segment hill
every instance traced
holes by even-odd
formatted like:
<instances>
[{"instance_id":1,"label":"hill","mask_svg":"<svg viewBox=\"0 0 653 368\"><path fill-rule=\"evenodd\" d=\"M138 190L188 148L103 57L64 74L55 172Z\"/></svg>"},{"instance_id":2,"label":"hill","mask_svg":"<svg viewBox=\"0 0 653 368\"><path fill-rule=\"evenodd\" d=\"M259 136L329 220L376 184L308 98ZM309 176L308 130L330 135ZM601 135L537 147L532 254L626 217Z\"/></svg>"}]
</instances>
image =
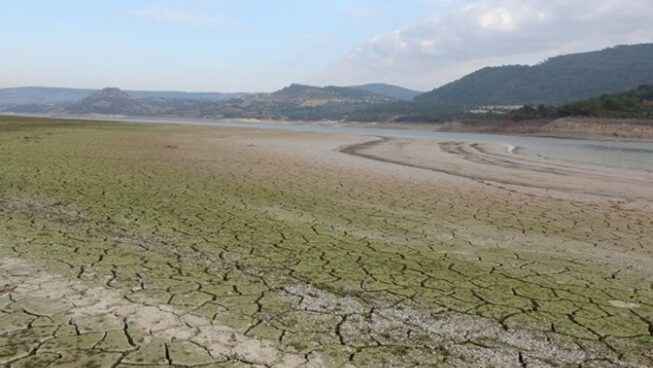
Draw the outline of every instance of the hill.
<instances>
[{"instance_id":1,"label":"hill","mask_svg":"<svg viewBox=\"0 0 653 368\"><path fill-rule=\"evenodd\" d=\"M474 106L479 105L505 105L540 104L558 105L589 98L608 93L617 93L632 89L643 84L653 84L653 43L627 46L619 46L599 51L567 55L555 57L533 66L517 65L484 68L465 77L417 97L416 101L429 104Z\"/></svg>"},{"instance_id":2,"label":"hill","mask_svg":"<svg viewBox=\"0 0 653 368\"><path fill-rule=\"evenodd\" d=\"M653 118L653 85L642 85L636 89L620 94L603 95L599 97L570 104L558 108L558 113L563 116L581 116L602 117L625 118Z\"/></svg>"},{"instance_id":3,"label":"hill","mask_svg":"<svg viewBox=\"0 0 653 368\"><path fill-rule=\"evenodd\" d=\"M238 98L247 95L247 93L231 93L209 92L191 92L169 91L131 91L127 91L132 97L139 99L162 99L175 100L198 101L213 102L222 101L233 98Z\"/></svg>"},{"instance_id":4,"label":"hill","mask_svg":"<svg viewBox=\"0 0 653 368\"><path fill-rule=\"evenodd\" d=\"M559 106L560 107L541 105L536 107L527 105L520 109L512 112L508 115L514 120L525 120L567 117L619 118L622 119L653 119L653 85L642 85L635 89L623 93L613 94L606 94L593 98Z\"/></svg>"},{"instance_id":5,"label":"hill","mask_svg":"<svg viewBox=\"0 0 653 368\"><path fill-rule=\"evenodd\" d=\"M47 105L75 103L99 91L91 89L61 88L51 87L19 87L17 88L10 88L0 89L0 105ZM200 101L221 101L232 98L242 97L247 94L241 93L196 92L162 91L128 91L126 92L132 97L138 99L160 99L177 100Z\"/></svg>"},{"instance_id":6,"label":"hill","mask_svg":"<svg viewBox=\"0 0 653 368\"><path fill-rule=\"evenodd\" d=\"M0 104L5 106L14 105L48 105L72 103L76 103L98 91L93 89L46 87L18 87L0 89ZM401 87L385 84L368 84L359 86L343 87L312 87L298 84L294 84L277 92L277 96L287 92L299 95L303 93L325 96L341 96L351 98L366 96L370 94L381 96L391 99L408 101L422 93ZM196 101L215 102L256 95L252 93L189 92L177 91L152 91L124 90L132 97L138 99L158 99ZM362 91L365 93L358 93L353 91Z\"/></svg>"},{"instance_id":7,"label":"hill","mask_svg":"<svg viewBox=\"0 0 653 368\"><path fill-rule=\"evenodd\" d=\"M49 104L42 103L20 104L11 104L0 106L0 111L19 113L51 113L159 116L205 118L230 118L234 117L276 119L317 120L338 120L345 119L353 113L374 105L385 104L396 100L364 90L345 87L317 87L297 84L293 84L276 92L267 94L241 94L231 98L214 101L208 96L193 94L193 98L186 98L189 94L174 92L134 93L126 92L116 88L107 88L89 95L76 102L67 102L72 96L67 96L66 102Z\"/></svg>"},{"instance_id":8,"label":"hill","mask_svg":"<svg viewBox=\"0 0 653 368\"><path fill-rule=\"evenodd\" d=\"M372 93L401 101L411 101L417 96L423 93L418 91L413 90L398 86L386 84L378 83L373 84L368 84L356 86L350 86L349 88L357 89L367 91Z\"/></svg>"},{"instance_id":9,"label":"hill","mask_svg":"<svg viewBox=\"0 0 653 368\"><path fill-rule=\"evenodd\" d=\"M146 115L154 112L151 107L143 102L132 97L127 93L117 88L106 88L94 93L78 102L65 107L66 113L79 114L96 114L119 115Z\"/></svg>"},{"instance_id":10,"label":"hill","mask_svg":"<svg viewBox=\"0 0 653 368\"><path fill-rule=\"evenodd\" d=\"M211 113L213 117L239 117L288 120L343 120L348 118L354 113L375 105L381 105L395 101L394 99L363 90L346 87L329 86L325 87L318 87L299 84L293 84L270 94L263 94L251 95L238 99L220 102Z\"/></svg>"},{"instance_id":11,"label":"hill","mask_svg":"<svg viewBox=\"0 0 653 368\"><path fill-rule=\"evenodd\" d=\"M323 102L387 102L394 99L362 89L346 87L326 86L328 87L319 87L297 84L293 84L269 95L271 98L277 100L285 100L291 102L317 100Z\"/></svg>"}]
</instances>

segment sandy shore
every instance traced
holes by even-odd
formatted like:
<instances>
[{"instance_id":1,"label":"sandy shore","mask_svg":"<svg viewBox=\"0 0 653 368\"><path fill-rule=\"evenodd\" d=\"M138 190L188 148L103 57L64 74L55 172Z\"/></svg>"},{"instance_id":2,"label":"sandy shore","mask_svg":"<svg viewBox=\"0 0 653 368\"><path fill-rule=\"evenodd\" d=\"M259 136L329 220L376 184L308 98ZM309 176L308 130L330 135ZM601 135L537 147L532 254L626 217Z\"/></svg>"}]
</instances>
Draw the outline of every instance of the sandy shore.
<instances>
[{"instance_id":1,"label":"sandy shore","mask_svg":"<svg viewBox=\"0 0 653 368\"><path fill-rule=\"evenodd\" d=\"M132 122L155 124L176 124L206 126L227 126L231 124L239 126L247 126L267 125L281 127L290 125L305 124L320 126L334 126L341 127L404 130L419 130L433 132L475 133L523 136L553 137L560 138L617 141L640 141L649 142L653 141L653 124L651 120L591 118L564 118L553 120L538 120L516 121L507 120L451 121L442 123L396 122L355 122L333 121L317 121L305 122L278 120L244 119L209 119L195 118L118 116L90 114L86 115L32 114L10 114L9 117L61 119L88 121L109 121Z\"/></svg>"},{"instance_id":2,"label":"sandy shore","mask_svg":"<svg viewBox=\"0 0 653 368\"><path fill-rule=\"evenodd\" d=\"M489 185L559 198L577 199L598 198L614 201L626 206L650 206L653 200L653 173L643 171L587 166L530 157L518 153L519 149L514 146L482 143L453 142L449 141L439 142L383 138L345 147L341 152L373 160L465 178L480 184Z\"/></svg>"}]
</instances>

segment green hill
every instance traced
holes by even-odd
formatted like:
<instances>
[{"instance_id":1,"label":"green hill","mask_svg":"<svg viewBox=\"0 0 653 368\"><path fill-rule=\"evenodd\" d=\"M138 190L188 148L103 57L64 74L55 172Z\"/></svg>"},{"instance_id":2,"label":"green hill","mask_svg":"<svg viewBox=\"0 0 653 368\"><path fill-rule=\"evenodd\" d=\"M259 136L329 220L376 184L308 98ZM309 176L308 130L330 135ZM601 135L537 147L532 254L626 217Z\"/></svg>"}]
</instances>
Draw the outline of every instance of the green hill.
<instances>
[{"instance_id":1,"label":"green hill","mask_svg":"<svg viewBox=\"0 0 653 368\"><path fill-rule=\"evenodd\" d=\"M619 46L599 51L559 56L533 66L517 65L494 67L487 67L437 89L417 97L416 102L441 105L503 105L542 104L557 105L590 98L607 93L617 93L629 90L643 84L653 84L653 43L627 46Z\"/></svg>"},{"instance_id":2,"label":"green hill","mask_svg":"<svg viewBox=\"0 0 653 368\"><path fill-rule=\"evenodd\" d=\"M339 87L333 86L319 87L297 84L293 84L271 94L270 98L277 100L306 100L315 99L332 100L336 99L341 100L364 101L389 101L393 99L362 89L346 87Z\"/></svg>"},{"instance_id":3,"label":"green hill","mask_svg":"<svg viewBox=\"0 0 653 368\"><path fill-rule=\"evenodd\" d=\"M605 94L597 97L568 104L557 107L542 105L536 107L529 105L514 111L510 114L513 120L524 120L546 118L555 118L573 116L582 117L616 118L639 119L653 119L653 85L642 85L637 88L624 93L614 94Z\"/></svg>"},{"instance_id":4,"label":"green hill","mask_svg":"<svg viewBox=\"0 0 653 368\"><path fill-rule=\"evenodd\" d=\"M570 116L588 116L626 118L653 118L653 85L648 86L644 85L634 90L619 94L605 95L595 98L562 106L558 110L561 115Z\"/></svg>"},{"instance_id":5,"label":"green hill","mask_svg":"<svg viewBox=\"0 0 653 368\"><path fill-rule=\"evenodd\" d=\"M374 84L369 84L354 86L350 86L349 88L364 90L375 94L384 96L395 99L401 101L412 101L414 98L423 93L417 91L398 86L380 83L372 83Z\"/></svg>"}]
</instances>

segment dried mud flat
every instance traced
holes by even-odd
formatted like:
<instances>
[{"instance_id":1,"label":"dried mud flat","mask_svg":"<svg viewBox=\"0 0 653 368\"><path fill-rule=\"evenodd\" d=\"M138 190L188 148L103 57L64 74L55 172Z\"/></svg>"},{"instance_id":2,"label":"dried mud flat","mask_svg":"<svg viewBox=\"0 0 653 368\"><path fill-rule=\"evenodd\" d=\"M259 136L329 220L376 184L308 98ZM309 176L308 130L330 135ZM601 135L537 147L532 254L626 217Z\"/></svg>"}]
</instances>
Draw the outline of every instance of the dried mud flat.
<instances>
[{"instance_id":1,"label":"dried mud flat","mask_svg":"<svg viewBox=\"0 0 653 368\"><path fill-rule=\"evenodd\" d=\"M653 256L652 174L612 170L531 159L505 147L447 142L431 142L241 129L92 123L0 118L0 366L19 367L649 367L653 366Z\"/></svg>"}]
</instances>

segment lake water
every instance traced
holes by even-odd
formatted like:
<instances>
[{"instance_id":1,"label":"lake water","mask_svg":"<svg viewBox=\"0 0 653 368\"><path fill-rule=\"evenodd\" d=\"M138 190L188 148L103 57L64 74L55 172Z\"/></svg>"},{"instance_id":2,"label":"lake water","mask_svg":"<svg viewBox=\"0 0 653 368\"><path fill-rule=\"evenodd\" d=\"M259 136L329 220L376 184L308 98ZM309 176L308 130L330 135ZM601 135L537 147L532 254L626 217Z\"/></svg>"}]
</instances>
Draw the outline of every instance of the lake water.
<instances>
[{"instance_id":1,"label":"lake water","mask_svg":"<svg viewBox=\"0 0 653 368\"><path fill-rule=\"evenodd\" d=\"M240 127L294 131L298 132L341 133L364 136L379 136L397 138L424 139L442 141L457 141L506 144L518 147L527 155L536 156L562 161L566 161L619 168L653 171L653 143L641 142L588 140L517 136L470 133L456 133L438 132L421 129L396 129L376 128L372 126L358 127L336 123L323 122L319 123L297 122L222 120L198 120L179 118L144 119L134 118L98 117L97 120L113 120L143 123L160 123L225 127Z\"/></svg>"},{"instance_id":2,"label":"lake water","mask_svg":"<svg viewBox=\"0 0 653 368\"><path fill-rule=\"evenodd\" d=\"M264 129L277 129L300 132L341 133L364 136L380 136L398 138L423 139L442 141L457 141L506 144L521 148L528 155L563 161L577 162L610 167L653 171L653 143L641 142L588 140L517 136L469 133L456 133L438 132L421 129L392 129L368 127L358 127L346 126L336 123L269 122L218 121L205 123L209 125L236 127L248 127Z\"/></svg>"}]
</instances>

